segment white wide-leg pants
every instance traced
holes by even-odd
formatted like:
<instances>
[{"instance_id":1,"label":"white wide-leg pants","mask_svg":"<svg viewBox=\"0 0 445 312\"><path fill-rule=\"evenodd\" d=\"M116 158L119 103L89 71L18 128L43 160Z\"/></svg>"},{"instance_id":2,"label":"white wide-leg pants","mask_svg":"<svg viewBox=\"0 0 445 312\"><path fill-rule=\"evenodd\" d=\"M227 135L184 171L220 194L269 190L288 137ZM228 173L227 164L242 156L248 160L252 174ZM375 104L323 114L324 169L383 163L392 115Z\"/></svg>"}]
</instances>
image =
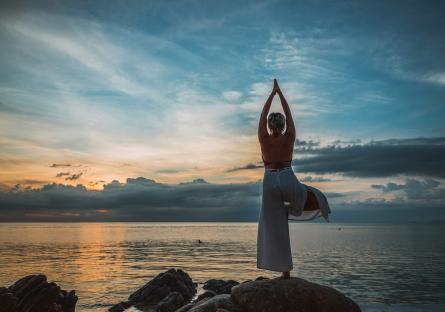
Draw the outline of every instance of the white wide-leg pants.
<instances>
[{"instance_id":1,"label":"white wide-leg pants","mask_svg":"<svg viewBox=\"0 0 445 312\"><path fill-rule=\"evenodd\" d=\"M296 194L297 187L296 186L299 182L290 166L276 171L265 169L263 181L262 206L259 217L257 243L257 268L281 272L291 271L293 268L289 234L288 216L289 212L288 207L285 202L295 201L295 196L301 197L301 194ZM300 205L304 204L305 198L303 198Z\"/></svg>"}]
</instances>

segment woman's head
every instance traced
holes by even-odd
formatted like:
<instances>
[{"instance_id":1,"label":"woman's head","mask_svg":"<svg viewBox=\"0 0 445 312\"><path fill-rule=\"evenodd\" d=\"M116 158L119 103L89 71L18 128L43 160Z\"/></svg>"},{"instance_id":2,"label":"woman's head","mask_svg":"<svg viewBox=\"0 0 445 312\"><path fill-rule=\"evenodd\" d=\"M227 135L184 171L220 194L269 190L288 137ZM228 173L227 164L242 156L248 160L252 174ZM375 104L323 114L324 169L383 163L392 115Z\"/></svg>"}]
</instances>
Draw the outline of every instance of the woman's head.
<instances>
[{"instance_id":1,"label":"woman's head","mask_svg":"<svg viewBox=\"0 0 445 312\"><path fill-rule=\"evenodd\" d=\"M282 114L278 112L272 112L274 113L270 113L268 117L268 125L272 133L280 133L284 130L285 124L285 116Z\"/></svg>"}]
</instances>

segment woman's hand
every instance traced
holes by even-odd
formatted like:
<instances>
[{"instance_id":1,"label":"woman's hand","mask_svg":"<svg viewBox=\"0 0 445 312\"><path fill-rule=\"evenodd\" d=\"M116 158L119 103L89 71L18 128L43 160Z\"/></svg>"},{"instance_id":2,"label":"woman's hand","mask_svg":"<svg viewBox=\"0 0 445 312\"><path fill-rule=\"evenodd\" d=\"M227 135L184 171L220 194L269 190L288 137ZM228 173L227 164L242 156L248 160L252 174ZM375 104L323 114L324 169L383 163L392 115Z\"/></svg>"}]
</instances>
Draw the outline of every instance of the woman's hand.
<instances>
[{"instance_id":1,"label":"woman's hand","mask_svg":"<svg viewBox=\"0 0 445 312\"><path fill-rule=\"evenodd\" d=\"M272 92L275 93L279 91L280 91L280 89L278 83L276 79L274 79L274 83L273 90Z\"/></svg>"}]
</instances>

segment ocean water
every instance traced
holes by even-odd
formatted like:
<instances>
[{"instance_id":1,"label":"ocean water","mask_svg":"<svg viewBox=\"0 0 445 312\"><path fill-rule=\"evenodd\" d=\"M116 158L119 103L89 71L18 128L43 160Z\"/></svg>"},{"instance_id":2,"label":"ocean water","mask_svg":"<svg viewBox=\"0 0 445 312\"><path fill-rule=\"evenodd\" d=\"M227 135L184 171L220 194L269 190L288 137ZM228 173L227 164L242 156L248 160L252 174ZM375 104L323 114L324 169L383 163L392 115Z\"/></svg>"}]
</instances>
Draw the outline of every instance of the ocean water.
<instances>
[{"instance_id":1,"label":"ocean water","mask_svg":"<svg viewBox=\"0 0 445 312\"><path fill-rule=\"evenodd\" d=\"M105 311L114 304L126 299L130 294L159 273L173 267L180 268L189 273L194 281L200 284L211 278L232 279L242 281L260 276L273 277L279 273L256 269L256 223L0 223L0 286L8 286L18 279L28 274L45 273L50 281L55 281L65 290L75 289L79 297L77 311ZM336 288L356 301L364 311L445 311L445 224L423 225L392 225L313 223L290 223L290 232L294 266L293 275ZM198 239L204 242L199 245Z\"/></svg>"}]
</instances>

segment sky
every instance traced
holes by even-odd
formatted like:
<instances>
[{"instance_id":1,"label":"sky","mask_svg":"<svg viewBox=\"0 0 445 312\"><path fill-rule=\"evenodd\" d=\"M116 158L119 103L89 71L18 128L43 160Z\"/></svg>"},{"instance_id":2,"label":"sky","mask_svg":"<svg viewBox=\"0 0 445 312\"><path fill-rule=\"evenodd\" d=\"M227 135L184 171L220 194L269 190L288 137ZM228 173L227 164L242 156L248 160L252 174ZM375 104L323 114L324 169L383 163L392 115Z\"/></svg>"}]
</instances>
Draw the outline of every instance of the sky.
<instances>
[{"instance_id":1,"label":"sky","mask_svg":"<svg viewBox=\"0 0 445 312\"><path fill-rule=\"evenodd\" d=\"M1 1L0 11L0 221L257 221L259 213L264 172L257 135L259 116L276 78L291 108L297 135L293 157L293 169L300 181L318 188L328 196L334 222L418 222L445 221L445 35L445 2L439 1L69 1ZM275 96L271 111L282 111L279 98Z\"/></svg>"}]
</instances>

